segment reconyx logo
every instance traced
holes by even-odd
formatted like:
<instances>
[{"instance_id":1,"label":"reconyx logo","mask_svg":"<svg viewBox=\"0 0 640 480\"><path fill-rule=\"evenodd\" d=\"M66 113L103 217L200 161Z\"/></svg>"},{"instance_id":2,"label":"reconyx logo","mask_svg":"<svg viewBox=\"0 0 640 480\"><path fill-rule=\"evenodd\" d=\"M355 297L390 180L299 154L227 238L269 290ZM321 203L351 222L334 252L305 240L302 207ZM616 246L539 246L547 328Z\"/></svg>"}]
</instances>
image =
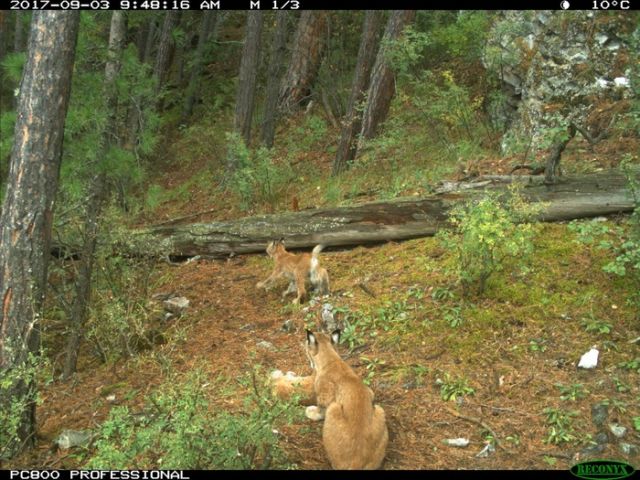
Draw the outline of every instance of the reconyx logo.
<instances>
[{"instance_id":1,"label":"reconyx logo","mask_svg":"<svg viewBox=\"0 0 640 480\"><path fill-rule=\"evenodd\" d=\"M634 467L623 462L608 460L594 460L577 464L570 468L570 472L577 477L590 480L621 479L631 476L635 471Z\"/></svg>"}]
</instances>

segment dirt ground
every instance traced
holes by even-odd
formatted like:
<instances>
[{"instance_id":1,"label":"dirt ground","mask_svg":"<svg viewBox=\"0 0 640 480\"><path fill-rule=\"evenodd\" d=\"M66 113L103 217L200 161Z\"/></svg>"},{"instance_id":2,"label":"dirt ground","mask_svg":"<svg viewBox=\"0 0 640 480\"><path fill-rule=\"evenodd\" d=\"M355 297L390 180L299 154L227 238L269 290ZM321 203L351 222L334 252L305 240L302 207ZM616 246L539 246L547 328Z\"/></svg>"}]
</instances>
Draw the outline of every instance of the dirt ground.
<instances>
[{"instance_id":1,"label":"dirt ground","mask_svg":"<svg viewBox=\"0 0 640 480\"><path fill-rule=\"evenodd\" d=\"M627 442L638 445L640 437L629 419L640 414L638 372L617 369L618 362L639 356L638 345L626 341L640 335L631 311L624 307L624 290L613 286L596 308L609 308L615 332L609 337L620 349L602 350L600 366L594 371L578 371L574 365L594 340L577 322L563 323L563 312L521 299L494 298L476 303L477 315L494 311L495 320L471 321L456 329L440 324L440 309L428 308L420 314L426 325L393 341L372 341L351 354L343 344L341 354L360 375L366 376L373 357L377 365L371 384L378 402L386 411L390 436L384 469L566 469L582 458L587 441L558 445L545 443L548 432L544 407L557 407L578 411L575 433L582 441L597 432L591 421L591 406L599 400L617 398L625 408L609 410L609 422L627 426ZM8 467L74 468L78 462L72 451L57 451L52 442L62 429L96 428L114 405L105 400L106 391L116 392L115 404L126 403L134 412L143 406L146 395L164 381L162 362L156 361L158 352L171 359L173 370L185 373L199 366L213 377L235 378L257 362L267 368L306 374L311 372L303 350L305 320L319 318L319 304L305 308L284 305L280 299L281 285L269 292L255 290L255 283L268 275L271 265L266 256L250 256L221 260L200 260L177 266L160 266L156 292L173 291L190 299L188 313L179 320L188 332L185 342L169 342L139 357L107 366L84 354L81 358L78 375L72 383L53 383L43 387L43 402L38 411L39 440L37 449L13 461ZM427 307L435 305L429 294L433 289L433 275L416 263L416 255L427 250L436 262L441 254L434 246L433 238L374 247L322 253L322 260L333 276L332 296L326 301L356 309L368 303L392 299L409 286L426 294L421 302ZM308 420L282 429L282 444L291 462L301 469L330 469L321 444L321 424ZM601 274L593 274L593 259L580 257L583 263L561 262L559 275L569 281L545 286L561 298L578 285L602 281ZM442 400L436 380L443 372L466 376L476 392L459 403ZM573 402L560 400L557 384L583 384L589 395ZM639 458L622 454L617 440L610 435L611 442L598 457L623 459L637 466ZM496 451L484 459L476 456L484 447L487 433L497 439ZM465 449L444 445L444 439L467 437L471 442ZM241 396L221 399L220 408L240 409ZM531 338L546 337L546 352L531 351ZM285 320L292 319L296 330L286 333L281 327ZM612 376L629 387L626 392L617 391ZM366 277L373 298L357 285ZM422 378L411 373L419 365L427 372ZM271 342L273 351L256 346L261 341ZM551 232L556 235L565 227L553 226ZM134 392L122 399L121 391Z\"/></svg>"}]
</instances>

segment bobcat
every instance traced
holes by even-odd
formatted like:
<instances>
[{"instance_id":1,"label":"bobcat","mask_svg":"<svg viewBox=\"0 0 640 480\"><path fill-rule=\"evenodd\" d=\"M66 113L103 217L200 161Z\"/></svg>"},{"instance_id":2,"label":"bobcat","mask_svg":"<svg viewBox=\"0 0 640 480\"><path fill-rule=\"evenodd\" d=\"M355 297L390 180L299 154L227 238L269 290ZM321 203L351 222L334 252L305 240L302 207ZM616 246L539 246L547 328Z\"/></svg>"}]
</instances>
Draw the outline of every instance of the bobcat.
<instances>
[{"instance_id":1,"label":"bobcat","mask_svg":"<svg viewBox=\"0 0 640 480\"><path fill-rule=\"evenodd\" d=\"M384 410L373 403L374 394L341 358L334 348L339 342L340 330L335 330L330 337L320 333L307 332L307 354L314 370L314 379L313 388L318 406L309 406L306 410L307 417L318 420L324 418L323 431L323 444L333 469L378 469L383 461L388 441L388 434Z\"/></svg>"},{"instance_id":2,"label":"bobcat","mask_svg":"<svg viewBox=\"0 0 640 480\"><path fill-rule=\"evenodd\" d=\"M269 242L266 249L267 253L275 262L274 270L266 280L257 283L255 287L268 289L273 282L282 277L289 279L289 285L286 291L281 295L284 299L288 294L296 292L297 296L292 303L298 303L302 302L306 295L306 291L305 282L309 279L317 294L324 295L329 294L329 278L326 269L320 267L318 257L324 245L317 245L311 253L294 254L286 251L284 244L284 239Z\"/></svg>"}]
</instances>

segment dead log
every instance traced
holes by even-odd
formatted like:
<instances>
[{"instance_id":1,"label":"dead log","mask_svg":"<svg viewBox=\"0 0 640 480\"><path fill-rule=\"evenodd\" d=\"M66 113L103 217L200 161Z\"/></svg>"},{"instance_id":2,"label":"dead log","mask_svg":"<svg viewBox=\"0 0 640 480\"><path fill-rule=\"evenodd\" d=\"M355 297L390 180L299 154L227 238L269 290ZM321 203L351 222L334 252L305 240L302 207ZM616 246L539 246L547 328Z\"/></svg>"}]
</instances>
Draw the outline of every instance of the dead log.
<instances>
[{"instance_id":1,"label":"dead log","mask_svg":"<svg viewBox=\"0 0 640 480\"><path fill-rule=\"evenodd\" d=\"M134 254L148 254L152 251L162 251L165 256L186 257L198 255L218 257L239 254L263 252L269 240L285 237L288 249L308 248L321 243L330 246L351 246L431 236L447 225L448 212L454 205L471 198L481 196L485 190L505 190L507 184L518 181L523 182L523 194L530 202L544 202L545 206L538 219L542 221L556 221L629 212L635 207L623 172L612 170L588 175L564 176L559 183L546 185L543 177L519 176L479 177L483 190L478 190L475 185L458 185L458 191L439 194L419 199L407 198L384 202L375 202L347 207L309 210L243 218L237 220L176 226L158 226L132 232L127 250ZM635 177L640 178L640 170L634 170Z\"/></svg>"}]
</instances>

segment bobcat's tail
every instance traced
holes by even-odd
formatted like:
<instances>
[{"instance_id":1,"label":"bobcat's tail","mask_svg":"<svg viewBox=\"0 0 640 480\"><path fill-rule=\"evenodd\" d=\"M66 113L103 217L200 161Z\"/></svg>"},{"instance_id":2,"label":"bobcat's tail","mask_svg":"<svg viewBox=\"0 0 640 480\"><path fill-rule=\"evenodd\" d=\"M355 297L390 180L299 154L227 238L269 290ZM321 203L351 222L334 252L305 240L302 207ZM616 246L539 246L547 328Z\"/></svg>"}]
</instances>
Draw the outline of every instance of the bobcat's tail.
<instances>
[{"instance_id":1,"label":"bobcat's tail","mask_svg":"<svg viewBox=\"0 0 640 480\"><path fill-rule=\"evenodd\" d=\"M311 270L315 272L319 264L319 260L318 258L320 253L323 249L325 245L319 244L312 250L311 266Z\"/></svg>"}]
</instances>

